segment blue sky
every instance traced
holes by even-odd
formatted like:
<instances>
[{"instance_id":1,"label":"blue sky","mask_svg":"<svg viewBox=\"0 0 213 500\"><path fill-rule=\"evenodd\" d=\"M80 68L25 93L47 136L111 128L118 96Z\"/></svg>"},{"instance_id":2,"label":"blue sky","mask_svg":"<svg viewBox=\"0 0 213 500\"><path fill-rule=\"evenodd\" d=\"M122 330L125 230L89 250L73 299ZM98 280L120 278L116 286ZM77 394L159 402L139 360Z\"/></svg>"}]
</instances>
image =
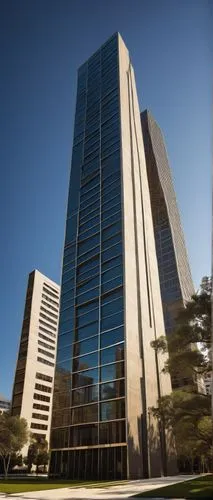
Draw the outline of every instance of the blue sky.
<instances>
[{"instance_id":1,"label":"blue sky","mask_svg":"<svg viewBox=\"0 0 213 500\"><path fill-rule=\"evenodd\" d=\"M35 267L59 283L61 263L72 141L77 69L102 43L116 31L120 32L129 49L135 71L140 106L151 110L164 133L185 235L194 284L197 288L202 276L210 273L210 217L211 197L210 192L211 132L211 47L212 14L209 1L201 0L36 0L2 0L0 8L0 40L1 78L0 107L1 111L0 152L1 177L0 190L1 244L0 250L1 268L1 339L0 362L0 391L10 398L23 314L24 302L28 273Z\"/></svg>"}]
</instances>

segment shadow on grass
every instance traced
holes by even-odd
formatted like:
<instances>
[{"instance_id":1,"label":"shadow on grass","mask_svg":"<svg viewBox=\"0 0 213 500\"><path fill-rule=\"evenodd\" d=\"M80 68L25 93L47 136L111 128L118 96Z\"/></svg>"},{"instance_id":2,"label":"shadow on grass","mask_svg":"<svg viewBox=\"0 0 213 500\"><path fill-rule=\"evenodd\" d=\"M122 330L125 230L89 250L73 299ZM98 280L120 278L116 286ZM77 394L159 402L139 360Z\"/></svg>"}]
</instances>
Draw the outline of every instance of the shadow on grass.
<instances>
[{"instance_id":1,"label":"shadow on grass","mask_svg":"<svg viewBox=\"0 0 213 500\"><path fill-rule=\"evenodd\" d=\"M196 499L203 499L201 500L213 499L213 475L208 475L201 478L197 478L193 480L178 483L164 487L159 488L152 490L142 492L132 496L131 498L173 498Z\"/></svg>"}]
</instances>

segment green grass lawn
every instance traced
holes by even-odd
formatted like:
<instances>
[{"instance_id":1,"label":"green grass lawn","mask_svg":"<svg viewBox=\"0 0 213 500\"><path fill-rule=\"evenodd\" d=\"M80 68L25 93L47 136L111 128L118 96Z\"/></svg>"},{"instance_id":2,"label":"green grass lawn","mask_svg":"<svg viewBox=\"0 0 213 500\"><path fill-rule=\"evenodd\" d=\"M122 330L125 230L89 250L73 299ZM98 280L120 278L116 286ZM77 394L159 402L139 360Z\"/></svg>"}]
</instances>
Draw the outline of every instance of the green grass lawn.
<instances>
[{"instance_id":1,"label":"green grass lawn","mask_svg":"<svg viewBox=\"0 0 213 500\"><path fill-rule=\"evenodd\" d=\"M195 479L164 487L144 492L133 496L132 498L136 497L141 498L145 497L148 498L152 497L153 498L174 498L197 499L213 499L213 475L209 475L201 477Z\"/></svg>"},{"instance_id":2,"label":"green grass lawn","mask_svg":"<svg viewBox=\"0 0 213 500\"><path fill-rule=\"evenodd\" d=\"M100 481L94 482L90 481L86 482L82 481L55 480L51 480L38 478L32 479L31 478L25 479L19 479L9 479L8 480L0 479L0 493L8 493L6 494L14 493L18 493L35 491L62 488L89 487L87 488L109 487L113 485L123 484L126 481L115 481L111 482L107 481Z\"/></svg>"}]
</instances>

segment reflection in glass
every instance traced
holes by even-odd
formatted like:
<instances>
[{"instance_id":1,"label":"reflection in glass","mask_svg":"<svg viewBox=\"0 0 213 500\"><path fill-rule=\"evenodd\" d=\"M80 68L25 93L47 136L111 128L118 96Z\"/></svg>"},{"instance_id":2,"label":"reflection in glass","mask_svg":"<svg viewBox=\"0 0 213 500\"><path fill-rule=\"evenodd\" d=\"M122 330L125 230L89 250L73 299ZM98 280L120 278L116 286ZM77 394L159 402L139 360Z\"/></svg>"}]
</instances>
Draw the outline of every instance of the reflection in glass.
<instances>
[{"instance_id":1,"label":"reflection in glass","mask_svg":"<svg viewBox=\"0 0 213 500\"><path fill-rule=\"evenodd\" d=\"M101 380L102 382L116 379L125 377L124 376L124 362L119 362L117 363L108 365L101 367Z\"/></svg>"},{"instance_id":2,"label":"reflection in glass","mask_svg":"<svg viewBox=\"0 0 213 500\"><path fill-rule=\"evenodd\" d=\"M100 410L101 420L114 420L122 418L125 418L125 401L126 400L122 399L121 400L117 400L108 402L101 403L100 406Z\"/></svg>"},{"instance_id":3,"label":"reflection in glass","mask_svg":"<svg viewBox=\"0 0 213 500\"><path fill-rule=\"evenodd\" d=\"M88 386L79 388L72 391L72 404L78 406L76 405L80 405L98 401L98 385L93 385L95 386Z\"/></svg>"},{"instance_id":4,"label":"reflection in glass","mask_svg":"<svg viewBox=\"0 0 213 500\"><path fill-rule=\"evenodd\" d=\"M125 394L124 379L123 380L119 380L111 382L110 382L100 385L100 398L103 400L116 398L121 397L123 397Z\"/></svg>"},{"instance_id":5,"label":"reflection in glass","mask_svg":"<svg viewBox=\"0 0 213 500\"><path fill-rule=\"evenodd\" d=\"M98 369L96 368L97 369L88 370L78 374L74 374L72 378L73 382L73 388L76 387L80 387L82 386L96 384L98 381Z\"/></svg>"},{"instance_id":6,"label":"reflection in glass","mask_svg":"<svg viewBox=\"0 0 213 500\"><path fill-rule=\"evenodd\" d=\"M98 404L93 404L84 406L77 407L72 409L72 423L74 424L86 422L94 422L98 421Z\"/></svg>"},{"instance_id":7,"label":"reflection in glass","mask_svg":"<svg viewBox=\"0 0 213 500\"><path fill-rule=\"evenodd\" d=\"M101 364L105 364L123 360L124 358L124 343L120 343L108 348L101 350Z\"/></svg>"},{"instance_id":8,"label":"reflection in glass","mask_svg":"<svg viewBox=\"0 0 213 500\"><path fill-rule=\"evenodd\" d=\"M94 367L98 365L98 352L96 352L91 354L90 354L76 358L73 359L73 372L83 370Z\"/></svg>"}]
</instances>

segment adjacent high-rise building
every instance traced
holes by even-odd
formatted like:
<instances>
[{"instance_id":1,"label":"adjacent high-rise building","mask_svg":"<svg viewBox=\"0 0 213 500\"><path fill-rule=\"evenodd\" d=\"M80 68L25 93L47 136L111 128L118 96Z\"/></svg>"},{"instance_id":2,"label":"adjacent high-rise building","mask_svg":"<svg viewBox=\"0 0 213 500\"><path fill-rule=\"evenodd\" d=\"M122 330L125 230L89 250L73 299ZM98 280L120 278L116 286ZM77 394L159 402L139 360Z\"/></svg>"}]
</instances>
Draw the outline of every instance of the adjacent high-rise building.
<instances>
[{"instance_id":1,"label":"adjacent high-rise building","mask_svg":"<svg viewBox=\"0 0 213 500\"><path fill-rule=\"evenodd\" d=\"M12 401L12 414L25 418L28 424L29 429L33 435L44 437L49 443L52 407L53 387L58 329L59 301L60 290L59 286L54 282L35 269L29 276L26 297L24 315L14 383ZM22 451L23 456L27 454L28 445L26 445Z\"/></svg>"},{"instance_id":2,"label":"adjacent high-rise building","mask_svg":"<svg viewBox=\"0 0 213 500\"><path fill-rule=\"evenodd\" d=\"M161 130L153 117L149 111L145 110L141 115L141 120L145 152L153 221L159 274L162 300L166 333L169 335L174 329L176 316L179 310L186 302L190 300L194 290L184 239L173 183L163 136Z\"/></svg>"},{"instance_id":3,"label":"adjacent high-rise building","mask_svg":"<svg viewBox=\"0 0 213 500\"><path fill-rule=\"evenodd\" d=\"M8 412L9 411L11 406L11 402L0 393L0 415L5 412Z\"/></svg>"},{"instance_id":4,"label":"adjacent high-rise building","mask_svg":"<svg viewBox=\"0 0 213 500\"><path fill-rule=\"evenodd\" d=\"M164 332L164 325L152 217L138 102L134 74L127 48L119 34L114 34L79 70L71 174L68 202L62 278L59 329L52 423L50 473L77 479L95 479L136 478L160 475L164 467L171 473L174 463L166 435L153 417L151 407L156 406L158 397L171 391L170 377L161 373L164 362L163 356L157 357L149 343Z\"/></svg>"}]
</instances>

